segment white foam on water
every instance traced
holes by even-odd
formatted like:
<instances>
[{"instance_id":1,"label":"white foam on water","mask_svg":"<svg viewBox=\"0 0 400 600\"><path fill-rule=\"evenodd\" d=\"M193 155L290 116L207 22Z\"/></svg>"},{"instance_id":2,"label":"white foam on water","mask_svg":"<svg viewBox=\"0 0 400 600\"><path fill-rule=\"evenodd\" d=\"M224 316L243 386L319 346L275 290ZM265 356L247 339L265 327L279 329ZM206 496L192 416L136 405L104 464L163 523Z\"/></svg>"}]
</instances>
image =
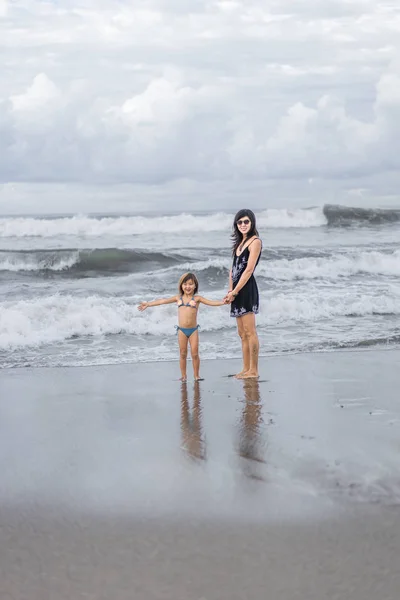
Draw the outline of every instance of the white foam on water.
<instances>
[{"instance_id":1,"label":"white foam on water","mask_svg":"<svg viewBox=\"0 0 400 600\"><path fill-rule=\"evenodd\" d=\"M51 296L3 303L0 307L0 349L7 349L58 342L75 337L129 334L140 336L152 335L157 336L171 335L177 322L177 307L173 305L161 306L148 309L142 314L137 310L138 300L97 296L81 297L55 294ZM214 307L215 317L207 315L205 329L209 331L221 329L221 308L229 310L225 307Z\"/></svg>"},{"instance_id":2,"label":"white foam on water","mask_svg":"<svg viewBox=\"0 0 400 600\"><path fill-rule=\"evenodd\" d=\"M348 255L343 255L272 260L262 260L256 270L255 276L280 281L290 281L299 279L321 279L334 280L359 274L394 276L400 275L400 251L389 253L372 251L355 253ZM176 265L163 269L163 273L186 271L201 272L211 268L222 270L229 270L232 263L231 258L212 258L203 261L189 262ZM154 275L156 271L146 273L146 275Z\"/></svg>"},{"instance_id":3,"label":"white foam on water","mask_svg":"<svg viewBox=\"0 0 400 600\"><path fill-rule=\"evenodd\" d=\"M258 323L262 326L290 323L290 321L316 322L322 319L330 319L334 317L382 315L400 314L400 296L371 296L364 294L359 294L337 290L329 296L322 290L315 289L309 296L305 297L290 295L281 293L262 299L262 311L258 318Z\"/></svg>"},{"instance_id":4,"label":"white foam on water","mask_svg":"<svg viewBox=\"0 0 400 600\"><path fill-rule=\"evenodd\" d=\"M257 226L261 228L298 228L319 227L327 225L327 220L323 213L322 208L316 207L315 208L305 209L268 209L256 215L257 219Z\"/></svg>"},{"instance_id":5,"label":"white foam on water","mask_svg":"<svg viewBox=\"0 0 400 600\"><path fill-rule=\"evenodd\" d=\"M308 257L289 260L285 259L269 261L263 261L259 266L256 274L275 280L288 281L299 279L315 279L319 278L331 280L362 274L396 276L400 275L400 250L392 253L385 253L376 251L355 253L351 255L343 255L328 257Z\"/></svg>"},{"instance_id":6,"label":"white foam on water","mask_svg":"<svg viewBox=\"0 0 400 600\"><path fill-rule=\"evenodd\" d=\"M73 251L64 256L60 256L51 260L48 256L32 255L21 253L16 254L8 253L10 254L3 253L0 257L0 271L9 271L13 272L28 271L33 272L47 270L58 272L67 270L78 264L80 259L78 251Z\"/></svg>"},{"instance_id":7,"label":"white foam on water","mask_svg":"<svg viewBox=\"0 0 400 600\"><path fill-rule=\"evenodd\" d=\"M162 268L152 271L148 271L144 274L140 274L141 277L152 277L160 272L164 275L168 273L179 273L181 275L177 275L177 284L182 273L188 272L199 273L207 270L213 268L220 270L229 270L232 263L231 259L223 258L214 258L201 261L197 261L181 263L166 268ZM139 274L135 274L130 277L138 277ZM226 277L226 283L228 286L228 280Z\"/></svg>"},{"instance_id":8,"label":"white foam on water","mask_svg":"<svg viewBox=\"0 0 400 600\"><path fill-rule=\"evenodd\" d=\"M225 213L219 213L211 215L199 215L183 214L172 216L153 217L135 216L106 217L98 218L82 215L58 218L39 218L25 217L0 219L0 237L43 237L76 236L80 237L121 236L148 234L176 233L230 231L232 224L233 215ZM327 223L321 208L311 209L267 209L257 214L257 223L260 228L319 227Z\"/></svg>"},{"instance_id":9,"label":"white foam on water","mask_svg":"<svg viewBox=\"0 0 400 600\"><path fill-rule=\"evenodd\" d=\"M3 302L0 306L0 349L10 349L58 342L76 337L127 334L135 336L170 336L177 322L177 307L172 305L149 308L143 314L137 310L138 298L103 297L95 295L85 297L55 295L25 300ZM400 314L400 295L380 296L356 295L337 292L328 297L323 290L315 290L313 294L306 296L263 293L261 299L262 310L257 319L259 327L286 324L293 322L315 322L321 319L351 315L365 316L376 314ZM230 328L235 328L236 322L229 315L229 306L200 308L199 321L203 332L217 332ZM212 298L222 298L222 291L212 293Z\"/></svg>"}]
</instances>

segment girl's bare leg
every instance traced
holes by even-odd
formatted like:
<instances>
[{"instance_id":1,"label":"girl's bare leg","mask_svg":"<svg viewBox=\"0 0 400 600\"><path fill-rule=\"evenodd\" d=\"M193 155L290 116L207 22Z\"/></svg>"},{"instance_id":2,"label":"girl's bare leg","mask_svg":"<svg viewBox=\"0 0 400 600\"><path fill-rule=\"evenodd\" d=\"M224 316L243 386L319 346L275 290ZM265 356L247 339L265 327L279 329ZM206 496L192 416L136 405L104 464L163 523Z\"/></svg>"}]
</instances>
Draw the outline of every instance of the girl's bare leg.
<instances>
[{"instance_id":1,"label":"girl's bare leg","mask_svg":"<svg viewBox=\"0 0 400 600\"><path fill-rule=\"evenodd\" d=\"M186 381L187 377L187 353L188 339L186 335L182 331L178 330L178 339L180 355L180 363L181 377L182 381Z\"/></svg>"},{"instance_id":2,"label":"girl's bare leg","mask_svg":"<svg viewBox=\"0 0 400 600\"><path fill-rule=\"evenodd\" d=\"M199 334L197 329L190 337L189 340L191 352L192 361L193 365L194 377L195 381L200 379L199 368L200 370L199 344Z\"/></svg>"},{"instance_id":3,"label":"girl's bare leg","mask_svg":"<svg viewBox=\"0 0 400 600\"><path fill-rule=\"evenodd\" d=\"M248 369L237 375L237 377L243 379L252 378L256 378L259 376L258 372L259 342L256 327L255 317L254 313L249 313L236 319L241 322L241 326L243 327L244 338L247 342L246 349L249 358ZM243 344L243 337L242 339L242 346Z\"/></svg>"},{"instance_id":4,"label":"girl's bare leg","mask_svg":"<svg viewBox=\"0 0 400 600\"><path fill-rule=\"evenodd\" d=\"M245 334L245 331L243 323L243 317L239 317L235 319L237 323L238 334L241 339L242 347L243 363L243 367L241 371L235 376L239 378L250 369L250 351L249 342Z\"/></svg>"}]
</instances>

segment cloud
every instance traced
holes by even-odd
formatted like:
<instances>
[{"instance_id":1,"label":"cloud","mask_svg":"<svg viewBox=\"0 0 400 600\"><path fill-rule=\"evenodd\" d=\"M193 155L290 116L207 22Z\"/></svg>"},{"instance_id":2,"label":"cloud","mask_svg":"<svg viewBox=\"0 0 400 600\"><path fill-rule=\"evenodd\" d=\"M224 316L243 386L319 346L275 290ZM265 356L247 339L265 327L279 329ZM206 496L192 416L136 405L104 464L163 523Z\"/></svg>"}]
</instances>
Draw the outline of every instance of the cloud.
<instances>
[{"instance_id":1,"label":"cloud","mask_svg":"<svg viewBox=\"0 0 400 600\"><path fill-rule=\"evenodd\" d=\"M52 107L56 108L60 97L60 92L54 83L43 73L35 77L32 83L25 92L10 97L11 107L11 111L18 117L28 116L30 122L37 124L36 117L48 117L49 113Z\"/></svg>"},{"instance_id":2,"label":"cloud","mask_svg":"<svg viewBox=\"0 0 400 600\"><path fill-rule=\"evenodd\" d=\"M0 49L6 58L0 78L0 183L65 182L90 185L121 184L166 186L175 181L209 182L216 186L233 181L244 190L252 188L252 181L279 182L286 180L351 181L354 189L369 189L371 179L380 180L390 173L391 186L398 187L400 102L399 38L400 11L379 0L299 0L295 3L288 0L191 0L190 5L182 0L119 0L60 0L57 4L35 0L20 0L8 6L0 0Z\"/></svg>"}]
</instances>

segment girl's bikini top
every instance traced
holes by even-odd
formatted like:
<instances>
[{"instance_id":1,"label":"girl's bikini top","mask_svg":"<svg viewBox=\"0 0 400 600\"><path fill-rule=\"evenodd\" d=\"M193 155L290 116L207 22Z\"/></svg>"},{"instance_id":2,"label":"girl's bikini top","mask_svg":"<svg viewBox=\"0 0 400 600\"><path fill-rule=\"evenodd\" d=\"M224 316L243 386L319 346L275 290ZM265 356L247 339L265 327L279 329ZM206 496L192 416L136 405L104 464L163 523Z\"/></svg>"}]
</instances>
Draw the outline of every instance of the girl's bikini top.
<instances>
[{"instance_id":1,"label":"girl's bikini top","mask_svg":"<svg viewBox=\"0 0 400 600\"><path fill-rule=\"evenodd\" d=\"M188 303L184 303L183 301L183 297L181 296L178 302L178 308L182 307L184 306L193 308L197 308L197 305L195 301L194 296L192 298Z\"/></svg>"}]
</instances>

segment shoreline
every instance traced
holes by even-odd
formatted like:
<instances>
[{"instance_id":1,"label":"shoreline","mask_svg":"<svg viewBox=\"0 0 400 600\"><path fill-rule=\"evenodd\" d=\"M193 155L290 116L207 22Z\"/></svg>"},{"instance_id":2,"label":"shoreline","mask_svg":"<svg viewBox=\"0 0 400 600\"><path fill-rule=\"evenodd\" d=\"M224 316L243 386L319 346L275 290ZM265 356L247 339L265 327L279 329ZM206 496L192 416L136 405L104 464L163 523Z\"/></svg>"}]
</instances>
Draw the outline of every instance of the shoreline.
<instances>
[{"instance_id":1,"label":"shoreline","mask_svg":"<svg viewBox=\"0 0 400 600\"><path fill-rule=\"evenodd\" d=\"M335 348L329 349L325 348L320 350L316 349L308 350L298 350L277 352L259 355L260 363L265 359L282 358L288 356L311 355L351 353L359 353L361 354L373 352L400 352L400 345L388 346L370 346L365 347ZM179 357L167 359L159 360L117 362L92 364L44 365L36 367L31 365L27 366L0 367L0 372L24 370L49 369L86 369L102 367L127 366L132 366L179 363ZM229 361L236 362L240 361L242 357L226 357L210 358L204 357L200 354L201 362L225 362ZM187 360L189 364L192 362L189 352Z\"/></svg>"}]
</instances>

